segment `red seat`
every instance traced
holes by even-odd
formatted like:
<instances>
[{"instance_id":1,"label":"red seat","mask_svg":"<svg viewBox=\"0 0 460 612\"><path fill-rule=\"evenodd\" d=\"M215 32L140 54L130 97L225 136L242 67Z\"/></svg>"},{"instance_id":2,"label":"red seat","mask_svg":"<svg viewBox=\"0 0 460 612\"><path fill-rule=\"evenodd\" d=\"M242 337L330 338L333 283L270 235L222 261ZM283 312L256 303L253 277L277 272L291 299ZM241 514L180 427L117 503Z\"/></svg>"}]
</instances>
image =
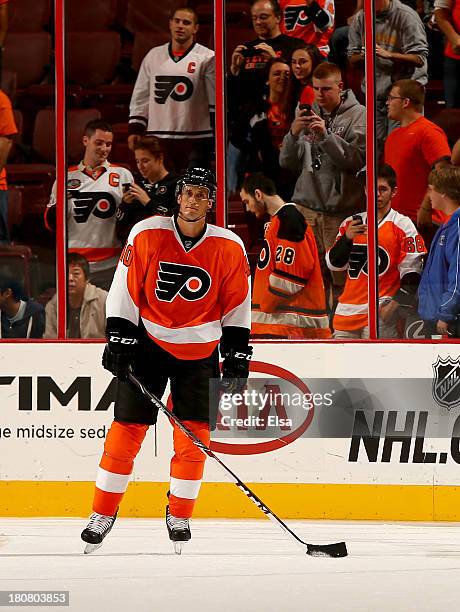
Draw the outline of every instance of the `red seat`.
<instances>
[{"instance_id":1,"label":"red seat","mask_svg":"<svg viewBox=\"0 0 460 612\"><path fill-rule=\"evenodd\" d=\"M169 31L156 30L158 31L151 31L137 32L135 36L133 48L131 64L133 69L137 72L138 71L145 56L153 47L165 44L170 40Z\"/></svg>"},{"instance_id":2,"label":"red seat","mask_svg":"<svg viewBox=\"0 0 460 612\"><path fill-rule=\"evenodd\" d=\"M110 83L114 78L116 68L120 60L121 48L120 34L114 32L106 31L104 32L70 32L67 36L67 75L69 80L86 88L94 88L100 85Z\"/></svg>"},{"instance_id":3,"label":"red seat","mask_svg":"<svg viewBox=\"0 0 460 612\"><path fill-rule=\"evenodd\" d=\"M8 34L6 41L3 61L5 69L10 71L17 72L18 84L18 88L24 88L41 81L45 74L47 67L49 67L51 59L51 39L50 34L43 32L17 32Z\"/></svg>"},{"instance_id":4,"label":"red seat","mask_svg":"<svg viewBox=\"0 0 460 612\"><path fill-rule=\"evenodd\" d=\"M30 290L31 286L30 281L30 265L32 257L32 252L30 247L21 245L2 245L0 247L0 268L4 274L21 282L27 295L30 295Z\"/></svg>"},{"instance_id":5,"label":"red seat","mask_svg":"<svg viewBox=\"0 0 460 612\"><path fill-rule=\"evenodd\" d=\"M68 32L74 32L81 31L86 32L90 29L96 31L108 30L114 23L116 18L117 6L116 0L106 0L97 2L93 0L72 0L66 3L66 27Z\"/></svg>"},{"instance_id":6,"label":"red seat","mask_svg":"<svg viewBox=\"0 0 460 612\"><path fill-rule=\"evenodd\" d=\"M432 121L442 129L446 134L451 148L455 144L460 137L460 109L444 109L436 115Z\"/></svg>"},{"instance_id":7,"label":"red seat","mask_svg":"<svg viewBox=\"0 0 460 612\"><path fill-rule=\"evenodd\" d=\"M55 164L55 113L54 109L42 109L37 114L34 126L32 147L35 153L41 161ZM83 151L82 138L85 125L90 121L94 119L100 119L102 114L96 109L72 109L67 112L67 156L69 164L80 160Z\"/></svg>"},{"instance_id":8,"label":"red seat","mask_svg":"<svg viewBox=\"0 0 460 612\"><path fill-rule=\"evenodd\" d=\"M46 28L50 24L51 6L50 0L16 0L8 4L8 28L9 32L38 32Z\"/></svg>"},{"instance_id":9,"label":"red seat","mask_svg":"<svg viewBox=\"0 0 460 612\"><path fill-rule=\"evenodd\" d=\"M188 3L180 0L172 0L163 3L153 0L130 0L128 4L125 23L123 24L130 32L134 33L140 31L150 31L158 29L163 29L168 32L169 16L174 9L183 6Z\"/></svg>"}]
</instances>

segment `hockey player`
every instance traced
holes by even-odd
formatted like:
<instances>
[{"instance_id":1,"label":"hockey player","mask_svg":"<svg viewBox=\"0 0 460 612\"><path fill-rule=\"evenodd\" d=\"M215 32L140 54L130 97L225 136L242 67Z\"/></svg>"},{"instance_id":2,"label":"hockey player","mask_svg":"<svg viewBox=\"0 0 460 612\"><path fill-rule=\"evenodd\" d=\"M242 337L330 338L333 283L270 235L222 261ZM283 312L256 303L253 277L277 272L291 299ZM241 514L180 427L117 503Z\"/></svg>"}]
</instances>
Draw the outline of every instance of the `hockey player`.
<instances>
[{"instance_id":1,"label":"hockey player","mask_svg":"<svg viewBox=\"0 0 460 612\"><path fill-rule=\"evenodd\" d=\"M85 553L98 548L113 525L120 502L127 487L134 461L149 426L156 422L157 413L139 391L126 380L129 367L158 398L163 395L168 379L170 379L174 413L208 446L216 408L210 399L209 378L219 378L218 343L223 360L223 383L228 393L243 389L247 379L252 348L248 346L250 322L250 289L248 261L241 240L230 231L206 223L206 215L215 199L215 182L211 171L195 168L188 171L177 184L179 212L173 217L152 217L134 225L123 251L107 301L107 343L103 358L103 366L118 377L114 422L108 432L97 477L92 516L81 538L88 543ZM181 543L191 538L189 524L202 479L205 455L175 426L173 436L175 454L171 461L169 503L166 510L166 520L170 539L177 544L180 553Z\"/></svg>"},{"instance_id":2,"label":"hockey player","mask_svg":"<svg viewBox=\"0 0 460 612\"><path fill-rule=\"evenodd\" d=\"M396 322L399 307L414 309L423 263L423 256L426 252L425 244L409 217L401 214L391 208L391 202L396 192L396 174L392 168L384 163L378 168L377 189L378 248L379 326L379 336L383 338L398 338ZM331 270L347 270L347 279L333 319L334 338L356 339L369 337L368 316L368 264L366 227L367 213L363 212L345 219L340 227L335 243L326 254L326 261Z\"/></svg>"},{"instance_id":3,"label":"hockey player","mask_svg":"<svg viewBox=\"0 0 460 612\"><path fill-rule=\"evenodd\" d=\"M215 75L214 52L206 47L195 42L194 38L199 28L197 15L191 7L176 8L169 22L171 42L151 49L142 62L130 102L129 132L128 143L132 150L136 140L147 131L147 135L154 135L162 139L163 146L176 171L189 167L209 164L213 147L213 134L211 117L215 109Z\"/></svg>"},{"instance_id":4,"label":"hockey player","mask_svg":"<svg viewBox=\"0 0 460 612\"><path fill-rule=\"evenodd\" d=\"M286 204L277 194L274 182L262 174L258 173L245 178L241 189L240 196L248 211L261 218L267 213L271 216L271 221L265 233L264 243L257 265L252 302L252 333L272 337L287 337L291 339L322 338L331 338L326 308L324 288L314 234L295 204Z\"/></svg>"},{"instance_id":5,"label":"hockey player","mask_svg":"<svg viewBox=\"0 0 460 612\"><path fill-rule=\"evenodd\" d=\"M111 164L108 160L113 141L113 134L111 126L103 120L92 120L85 127L83 141L85 151L83 160L76 166L71 166L67 173L67 228L69 252L76 252L88 259L90 266L90 279L93 284L105 290L109 289L122 246L116 235L116 211L121 202L123 194L123 184L131 184L135 181L130 171L123 167ZM56 183L55 182L45 216L45 221L48 229L55 230Z\"/></svg>"}]
</instances>

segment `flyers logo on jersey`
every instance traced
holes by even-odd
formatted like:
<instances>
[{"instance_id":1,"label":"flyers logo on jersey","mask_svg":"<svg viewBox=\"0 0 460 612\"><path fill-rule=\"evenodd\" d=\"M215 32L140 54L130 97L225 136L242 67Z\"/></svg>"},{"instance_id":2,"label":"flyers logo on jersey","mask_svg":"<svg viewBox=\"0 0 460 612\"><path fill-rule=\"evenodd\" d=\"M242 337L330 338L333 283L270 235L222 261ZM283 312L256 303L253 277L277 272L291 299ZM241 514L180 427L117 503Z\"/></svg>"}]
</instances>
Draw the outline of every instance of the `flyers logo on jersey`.
<instances>
[{"instance_id":1,"label":"flyers logo on jersey","mask_svg":"<svg viewBox=\"0 0 460 612\"><path fill-rule=\"evenodd\" d=\"M349 263L348 274L351 279L357 279L362 272L367 275L368 273L368 250L367 245L361 244L354 244L349 258ZM390 261L389 255L380 245L378 248L378 274L381 275L385 273L388 269Z\"/></svg>"},{"instance_id":2,"label":"flyers logo on jersey","mask_svg":"<svg viewBox=\"0 0 460 612\"><path fill-rule=\"evenodd\" d=\"M178 296L188 301L195 301L204 297L208 292L211 286L211 278L207 271L199 267L160 261L156 288L155 293L157 298L162 301L171 302Z\"/></svg>"},{"instance_id":3,"label":"flyers logo on jersey","mask_svg":"<svg viewBox=\"0 0 460 612\"><path fill-rule=\"evenodd\" d=\"M308 25L311 21L311 19L306 13L307 6L289 6L285 8L284 14L284 18L286 30L294 30L296 26L304 26Z\"/></svg>"},{"instance_id":4,"label":"flyers logo on jersey","mask_svg":"<svg viewBox=\"0 0 460 612\"><path fill-rule=\"evenodd\" d=\"M102 219L109 219L114 215L116 208L116 202L114 198L110 193L104 192L91 192L87 193L81 192L72 192L72 198L74 218L77 223L86 223L91 213L96 217Z\"/></svg>"},{"instance_id":5,"label":"flyers logo on jersey","mask_svg":"<svg viewBox=\"0 0 460 612\"><path fill-rule=\"evenodd\" d=\"M155 101L159 104L165 104L169 96L173 101L182 102L187 100L192 96L194 88L192 81L188 77L182 76L172 76L160 75L155 77Z\"/></svg>"}]
</instances>

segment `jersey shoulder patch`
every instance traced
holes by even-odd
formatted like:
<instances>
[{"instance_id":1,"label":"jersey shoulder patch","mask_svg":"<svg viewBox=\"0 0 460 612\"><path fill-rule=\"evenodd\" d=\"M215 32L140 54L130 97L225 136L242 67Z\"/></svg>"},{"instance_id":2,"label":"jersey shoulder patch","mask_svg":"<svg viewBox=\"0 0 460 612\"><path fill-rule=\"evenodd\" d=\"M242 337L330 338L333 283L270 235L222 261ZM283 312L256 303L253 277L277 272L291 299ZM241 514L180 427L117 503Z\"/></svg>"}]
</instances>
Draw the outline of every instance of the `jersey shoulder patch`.
<instances>
[{"instance_id":1,"label":"jersey shoulder patch","mask_svg":"<svg viewBox=\"0 0 460 612\"><path fill-rule=\"evenodd\" d=\"M279 221L279 226L277 236L277 238L287 240L293 242L302 242L304 239L307 226L306 220L296 206L288 204L282 207L277 214Z\"/></svg>"}]
</instances>

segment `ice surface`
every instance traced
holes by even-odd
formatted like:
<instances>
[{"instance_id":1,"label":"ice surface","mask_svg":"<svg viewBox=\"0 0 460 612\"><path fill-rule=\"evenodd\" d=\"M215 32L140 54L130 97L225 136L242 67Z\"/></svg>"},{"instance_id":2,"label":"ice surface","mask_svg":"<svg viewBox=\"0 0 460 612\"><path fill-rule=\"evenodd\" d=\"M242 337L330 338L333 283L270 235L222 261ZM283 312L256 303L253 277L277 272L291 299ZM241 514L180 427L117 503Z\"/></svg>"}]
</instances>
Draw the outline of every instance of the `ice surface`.
<instances>
[{"instance_id":1,"label":"ice surface","mask_svg":"<svg viewBox=\"0 0 460 612\"><path fill-rule=\"evenodd\" d=\"M420 524L345 522L290 521L289 525L304 540L315 544L346 540L350 557L343 559L312 558L304 554L289 538L268 521L224 520L192 520L192 541L185 546L181 557L174 554L162 519L118 519L102 548L92 555L83 555L84 546L78 535L87 522L81 519L0 519L0 590L70 590L70 608L41 607L32 609L113 612L205 612L282 612L286 611L331 612L437 612L460 609L460 526L452 523Z\"/></svg>"}]
</instances>

